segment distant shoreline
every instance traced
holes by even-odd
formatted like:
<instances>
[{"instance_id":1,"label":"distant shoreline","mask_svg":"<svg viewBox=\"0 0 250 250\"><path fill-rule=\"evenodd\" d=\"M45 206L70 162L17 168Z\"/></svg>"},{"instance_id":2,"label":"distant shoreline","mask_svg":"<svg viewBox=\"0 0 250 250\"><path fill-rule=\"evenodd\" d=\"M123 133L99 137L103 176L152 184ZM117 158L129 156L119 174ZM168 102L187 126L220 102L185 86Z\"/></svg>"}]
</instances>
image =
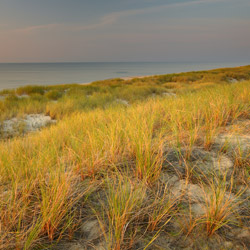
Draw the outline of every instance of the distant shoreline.
<instances>
[{"instance_id":1,"label":"distant shoreline","mask_svg":"<svg viewBox=\"0 0 250 250\"><path fill-rule=\"evenodd\" d=\"M127 80L131 80L135 78L139 78L137 79L148 77L155 76L153 75L146 75L142 76L136 76L122 77L119 79Z\"/></svg>"},{"instance_id":2,"label":"distant shoreline","mask_svg":"<svg viewBox=\"0 0 250 250\"><path fill-rule=\"evenodd\" d=\"M111 79L120 78L124 80L129 80L135 78L142 78L151 76L194 71L201 71L220 68L236 67L240 65L246 65L246 62L230 63L225 62L223 63L164 63L159 63L88 63L69 63L31 64L33 63L25 64L20 63L18 64L0 64L0 90L7 89L14 89L29 85L49 86L75 83L82 84L89 84L95 81L109 80Z\"/></svg>"},{"instance_id":3,"label":"distant shoreline","mask_svg":"<svg viewBox=\"0 0 250 250\"><path fill-rule=\"evenodd\" d=\"M118 77L118 79L121 79L126 81L129 80L136 79L134 78L139 79L149 77L155 76L153 75L144 75L142 76L134 76L122 77ZM92 83L96 81L91 81L93 82L80 83L76 83L82 85L87 85ZM107 79L100 80L98 81L102 81L115 79L117 78L111 78Z\"/></svg>"}]
</instances>

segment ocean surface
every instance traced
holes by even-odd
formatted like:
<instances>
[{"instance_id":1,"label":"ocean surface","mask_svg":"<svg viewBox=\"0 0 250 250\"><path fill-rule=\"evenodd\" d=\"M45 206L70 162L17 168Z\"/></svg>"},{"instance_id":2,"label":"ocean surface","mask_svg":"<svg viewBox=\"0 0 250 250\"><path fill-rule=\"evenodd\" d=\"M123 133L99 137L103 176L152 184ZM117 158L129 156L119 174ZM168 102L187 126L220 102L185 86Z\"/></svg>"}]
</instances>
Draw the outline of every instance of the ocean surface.
<instances>
[{"instance_id":1,"label":"ocean surface","mask_svg":"<svg viewBox=\"0 0 250 250\"><path fill-rule=\"evenodd\" d=\"M222 67L232 67L236 66L247 65L246 63L174 63L166 62L168 63L160 62L161 63L153 62L126 62L110 63L105 63L0 63L0 90L15 88L26 85L49 85L71 83L87 83L98 80L134 76L154 75L192 71L212 69Z\"/></svg>"}]
</instances>

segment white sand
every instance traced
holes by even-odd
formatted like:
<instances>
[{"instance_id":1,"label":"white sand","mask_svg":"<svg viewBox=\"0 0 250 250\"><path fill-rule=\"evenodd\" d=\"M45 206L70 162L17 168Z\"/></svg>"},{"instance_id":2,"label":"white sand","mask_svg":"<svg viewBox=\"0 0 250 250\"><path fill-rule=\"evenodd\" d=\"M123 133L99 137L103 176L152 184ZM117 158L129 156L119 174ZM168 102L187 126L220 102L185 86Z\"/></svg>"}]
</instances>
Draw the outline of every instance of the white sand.
<instances>
[{"instance_id":1,"label":"white sand","mask_svg":"<svg viewBox=\"0 0 250 250\"><path fill-rule=\"evenodd\" d=\"M20 133L21 132L25 133L30 132L36 131L43 127L56 122L56 120L54 120L49 116L48 116L41 114L29 114L31 115L27 115L23 118L14 118L7 120L3 121L2 126L2 130L4 138L5 137L11 135L15 135Z\"/></svg>"},{"instance_id":2,"label":"white sand","mask_svg":"<svg viewBox=\"0 0 250 250\"><path fill-rule=\"evenodd\" d=\"M140 78L151 77L155 75L145 75L143 76L134 76L122 77L112 78L108 79L100 80L99 81L111 80L119 78L118 79L126 80L124 81L135 79L135 78L142 79ZM79 83L77 84L83 85L87 85L92 83L93 82L88 82L86 83Z\"/></svg>"}]
</instances>

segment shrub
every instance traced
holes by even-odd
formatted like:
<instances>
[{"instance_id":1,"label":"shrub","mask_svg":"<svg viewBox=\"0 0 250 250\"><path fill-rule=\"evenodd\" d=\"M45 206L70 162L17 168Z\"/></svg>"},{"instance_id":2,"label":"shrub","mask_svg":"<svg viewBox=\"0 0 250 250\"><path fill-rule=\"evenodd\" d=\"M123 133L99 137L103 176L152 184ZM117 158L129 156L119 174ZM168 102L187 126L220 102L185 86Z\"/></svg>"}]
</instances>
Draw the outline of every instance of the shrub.
<instances>
[{"instance_id":1,"label":"shrub","mask_svg":"<svg viewBox=\"0 0 250 250\"><path fill-rule=\"evenodd\" d=\"M26 95L34 94L38 94L43 95L45 92L45 87L41 86L33 86L29 85L27 86L18 88L16 91L17 94L19 95L28 94Z\"/></svg>"},{"instance_id":2,"label":"shrub","mask_svg":"<svg viewBox=\"0 0 250 250\"><path fill-rule=\"evenodd\" d=\"M62 97L62 93L56 90L52 90L48 91L45 95L45 97L46 97L51 100L56 100Z\"/></svg>"}]
</instances>

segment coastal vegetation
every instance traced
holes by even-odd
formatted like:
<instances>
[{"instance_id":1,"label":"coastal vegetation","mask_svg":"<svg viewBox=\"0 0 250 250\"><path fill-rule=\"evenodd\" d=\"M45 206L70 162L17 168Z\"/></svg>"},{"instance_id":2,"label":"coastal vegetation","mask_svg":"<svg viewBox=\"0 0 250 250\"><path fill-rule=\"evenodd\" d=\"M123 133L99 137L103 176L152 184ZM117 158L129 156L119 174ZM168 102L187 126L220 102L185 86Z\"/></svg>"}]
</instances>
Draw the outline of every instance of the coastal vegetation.
<instances>
[{"instance_id":1,"label":"coastal vegetation","mask_svg":"<svg viewBox=\"0 0 250 250\"><path fill-rule=\"evenodd\" d=\"M249 249L250 241L250 72L250 66L147 77L128 80L116 79L94 82L88 85L27 86L12 90L5 90L0 93L4 98L0 102L0 125L10 118L42 113L57 120L57 122L36 132L4 136L4 129L0 134L0 249L107 249L111 250L134 249L208 249Z\"/></svg>"},{"instance_id":2,"label":"coastal vegetation","mask_svg":"<svg viewBox=\"0 0 250 250\"><path fill-rule=\"evenodd\" d=\"M126 104L120 100L125 100L128 105L140 101L144 101L148 98L152 98L152 96L160 96L168 93L173 94L178 94L196 91L204 87L208 88L220 84L232 83L240 81L250 80L250 66L242 66L244 67L229 68L206 71L191 72L147 77L143 78L135 78L130 80L114 79L94 82L86 85L72 84L49 86L29 86L21 87L15 90L4 90L0 91L0 121L14 117L21 116L25 114L42 113L47 114L58 120L77 111L88 111L97 108L106 108L118 103Z\"/></svg>"}]
</instances>

